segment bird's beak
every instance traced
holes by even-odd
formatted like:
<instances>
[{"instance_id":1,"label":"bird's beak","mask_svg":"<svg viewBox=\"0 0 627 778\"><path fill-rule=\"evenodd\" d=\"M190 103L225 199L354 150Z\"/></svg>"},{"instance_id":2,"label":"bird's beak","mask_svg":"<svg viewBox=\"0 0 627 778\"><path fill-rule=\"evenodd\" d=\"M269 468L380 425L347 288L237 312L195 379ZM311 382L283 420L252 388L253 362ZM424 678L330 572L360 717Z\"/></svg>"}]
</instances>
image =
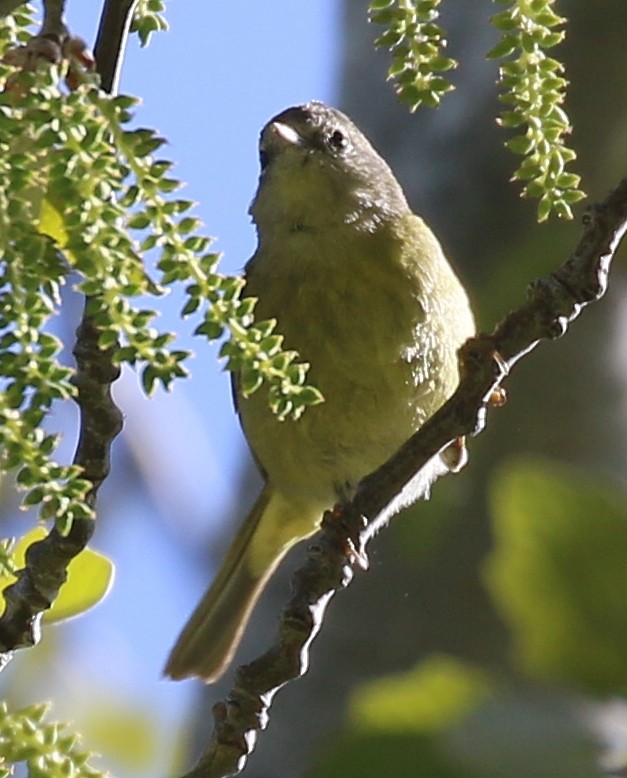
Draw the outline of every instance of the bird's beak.
<instances>
[{"instance_id":1,"label":"bird's beak","mask_svg":"<svg viewBox=\"0 0 627 778\"><path fill-rule=\"evenodd\" d=\"M261 150L272 156L286 148L301 145L302 139L298 132L288 125L281 122L276 121L268 124L263 133L261 141Z\"/></svg>"}]
</instances>

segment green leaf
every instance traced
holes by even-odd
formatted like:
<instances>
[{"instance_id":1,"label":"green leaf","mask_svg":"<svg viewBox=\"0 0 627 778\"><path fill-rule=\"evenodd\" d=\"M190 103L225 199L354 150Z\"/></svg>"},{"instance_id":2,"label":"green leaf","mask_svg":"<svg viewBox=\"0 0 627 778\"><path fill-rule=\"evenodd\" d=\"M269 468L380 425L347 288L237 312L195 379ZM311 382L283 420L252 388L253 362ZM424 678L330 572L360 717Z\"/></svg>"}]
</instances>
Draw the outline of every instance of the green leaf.
<instances>
[{"instance_id":1,"label":"green leaf","mask_svg":"<svg viewBox=\"0 0 627 778\"><path fill-rule=\"evenodd\" d=\"M86 549L71 561L68 567L68 577L51 609L44 613L44 621L51 623L71 618L88 610L103 600L110 590L114 576L114 565L108 558L97 552L90 549ZM47 533L43 527L35 527L19 539L15 544L12 554L16 570L24 567L26 551L31 544L43 539ZM0 592L16 580L14 576L3 573L0 577ZM4 609L3 599L0 606Z\"/></svg>"},{"instance_id":2,"label":"green leaf","mask_svg":"<svg viewBox=\"0 0 627 778\"><path fill-rule=\"evenodd\" d=\"M210 320L206 320L194 329L194 335L204 335L209 340L215 340L221 337L224 332L224 326L217 322Z\"/></svg>"},{"instance_id":3,"label":"green leaf","mask_svg":"<svg viewBox=\"0 0 627 778\"><path fill-rule=\"evenodd\" d=\"M44 614L44 622L56 622L68 619L85 612L99 603L107 596L114 582L115 570L113 562L105 556L91 549L86 549L71 561L68 567L68 577L51 609Z\"/></svg>"},{"instance_id":4,"label":"green leaf","mask_svg":"<svg viewBox=\"0 0 627 778\"><path fill-rule=\"evenodd\" d=\"M575 189L579 186L580 182L580 176L576 174L563 172L559 174L556 180L556 185L563 189Z\"/></svg>"},{"instance_id":5,"label":"green leaf","mask_svg":"<svg viewBox=\"0 0 627 778\"><path fill-rule=\"evenodd\" d=\"M516 37L511 35L504 35L501 41L488 51L486 55L487 59L499 59L504 58L512 54L516 49L518 42Z\"/></svg>"},{"instance_id":6,"label":"green leaf","mask_svg":"<svg viewBox=\"0 0 627 778\"><path fill-rule=\"evenodd\" d=\"M175 179L169 178L161 178L158 183L158 187L161 191L166 192L170 192L174 191L182 186L181 182Z\"/></svg>"},{"instance_id":7,"label":"green leaf","mask_svg":"<svg viewBox=\"0 0 627 778\"><path fill-rule=\"evenodd\" d=\"M41 233L52 238L61 249L67 245L67 234L62 216L59 212L52 204L46 196L42 201L38 228Z\"/></svg>"},{"instance_id":8,"label":"green leaf","mask_svg":"<svg viewBox=\"0 0 627 778\"><path fill-rule=\"evenodd\" d=\"M299 403L306 405L316 405L324 402L324 395L315 386L306 386L298 389L298 395L297 395Z\"/></svg>"},{"instance_id":9,"label":"green leaf","mask_svg":"<svg viewBox=\"0 0 627 778\"><path fill-rule=\"evenodd\" d=\"M506 10L495 14L491 19L491 23L495 28L505 32L509 32L515 30L517 27L517 22L510 10Z\"/></svg>"},{"instance_id":10,"label":"green leaf","mask_svg":"<svg viewBox=\"0 0 627 778\"><path fill-rule=\"evenodd\" d=\"M156 383L159 378L159 374L156 368L152 365L148 365L142 370L141 377L141 381L145 394L149 397L153 395L156 388Z\"/></svg>"},{"instance_id":11,"label":"green leaf","mask_svg":"<svg viewBox=\"0 0 627 778\"><path fill-rule=\"evenodd\" d=\"M254 369L248 368L241 371L239 375L239 387L243 395L247 397L254 393L259 388L263 381L263 377L259 371Z\"/></svg>"},{"instance_id":12,"label":"green leaf","mask_svg":"<svg viewBox=\"0 0 627 778\"><path fill-rule=\"evenodd\" d=\"M393 4L394 0L371 0L370 4L370 8L372 12L382 9L387 8Z\"/></svg>"},{"instance_id":13,"label":"green leaf","mask_svg":"<svg viewBox=\"0 0 627 778\"><path fill-rule=\"evenodd\" d=\"M181 317L186 317L196 311L200 305L201 301L200 297L190 297L185 304L181 312Z\"/></svg>"},{"instance_id":14,"label":"green leaf","mask_svg":"<svg viewBox=\"0 0 627 778\"><path fill-rule=\"evenodd\" d=\"M490 503L496 544L485 568L485 581L492 596L513 634L515 660L527 672L542 679L564 682L597 693L608 693L627 686L627 609L624 604L627 584L627 504L624 494L613 485L556 463L522 459L502 468L492 483Z\"/></svg>"},{"instance_id":15,"label":"green leaf","mask_svg":"<svg viewBox=\"0 0 627 778\"><path fill-rule=\"evenodd\" d=\"M506 146L512 151L517 154L525 155L530 151L533 145L533 140L525 135L519 135L507 141Z\"/></svg>"},{"instance_id":16,"label":"green leaf","mask_svg":"<svg viewBox=\"0 0 627 778\"><path fill-rule=\"evenodd\" d=\"M554 206L552 199L548 195L544 195L539 198L537 209L537 217L539 222L545 222ZM525 188L524 194L528 196L533 196L533 184L531 184Z\"/></svg>"},{"instance_id":17,"label":"green leaf","mask_svg":"<svg viewBox=\"0 0 627 778\"><path fill-rule=\"evenodd\" d=\"M178 224L178 230L180 234L187 234L194 231L199 229L201 226L201 222L199 218L193 217L184 217Z\"/></svg>"},{"instance_id":18,"label":"green leaf","mask_svg":"<svg viewBox=\"0 0 627 778\"><path fill-rule=\"evenodd\" d=\"M149 215L145 212L140 212L130 216L127 221L128 228L133 229L144 229L148 227L151 223L151 219Z\"/></svg>"},{"instance_id":19,"label":"green leaf","mask_svg":"<svg viewBox=\"0 0 627 778\"><path fill-rule=\"evenodd\" d=\"M352 694L348 709L348 717L353 727L361 730L405 733L409 732L428 733L441 731L460 719L485 700L491 692L492 685L485 672L450 657L437 655L426 659L409 672L384 677L363 683Z\"/></svg>"},{"instance_id":20,"label":"green leaf","mask_svg":"<svg viewBox=\"0 0 627 778\"><path fill-rule=\"evenodd\" d=\"M585 192L577 190L570 190L562 193L562 199L565 203L570 204L574 204L581 201L583 198L584 200L586 196Z\"/></svg>"}]
</instances>

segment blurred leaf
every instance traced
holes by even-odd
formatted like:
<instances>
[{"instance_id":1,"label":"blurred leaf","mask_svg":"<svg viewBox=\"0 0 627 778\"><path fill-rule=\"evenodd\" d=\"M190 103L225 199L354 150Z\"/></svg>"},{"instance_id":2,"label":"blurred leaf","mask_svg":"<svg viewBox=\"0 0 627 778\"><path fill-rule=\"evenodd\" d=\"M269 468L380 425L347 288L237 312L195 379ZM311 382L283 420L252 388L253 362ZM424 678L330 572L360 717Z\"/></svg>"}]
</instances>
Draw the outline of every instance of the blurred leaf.
<instances>
[{"instance_id":1,"label":"blurred leaf","mask_svg":"<svg viewBox=\"0 0 627 778\"><path fill-rule=\"evenodd\" d=\"M89 708L85 711L82 722L85 737L92 747L102 753L115 755L116 762L128 774L145 770L154 764L155 755L159 749L159 731L156 711L148 706L142 707L130 705L127 698L110 696L101 688L92 697Z\"/></svg>"},{"instance_id":2,"label":"blurred leaf","mask_svg":"<svg viewBox=\"0 0 627 778\"><path fill-rule=\"evenodd\" d=\"M624 601L627 588L627 504L623 495L615 487L575 470L547 461L521 460L502 468L492 484L491 507L496 545L485 569L485 581L496 603L514 635L516 656L522 666L537 677L569 682L594 692L608 692L627 685L627 608Z\"/></svg>"},{"instance_id":3,"label":"blurred leaf","mask_svg":"<svg viewBox=\"0 0 627 778\"><path fill-rule=\"evenodd\" d=\"M491 684L486 674L480 670L449 657L436 655L425 660L410 672L384 677L362 684L352 696L349 706L349 718L353 725L360 729L372 729L391 732L433 732L449 727L453 722L481 703L491 693Z\"/></svg>"},{"instance_id":4,"label":"blurred leaf","mask_svg":"<svg viewBox=\"0 0 627 778\"><path fill-rule=\"evenodd\" d=\"M68 568L68 578L50 610L44 613L44 621L50 623L68 619L86 611L101 601L108 594L114 579L114 565L108 558L97 552L90 549L86 549L71 561ZM18 540L15 545L14 558L17 569L23 568L27 548L33 543L44 538L47 533L43 527L36 527ZM16 579L3 573L0 577L0 592ZM5 604L2 600L0 608L4 610Z\"/></svg>"},{"instance_id":5,"label":"blurred leaf","mask_svg":"<svg viewBox=\"0 0 627 778\"><path fill-rule=\"evenodd\" d=\"M419 664L414 670L364 683L353 694L348 707L348 724L350 731L336 738L329 746L312 775L328 778L356 776L363 778L391 775L399 778L479 778L477 774L464 769L454 760L442 753L439 745L441 734L474 708L480 705L491 692L491 684L486 674L455 659L443 656L434 656Z\"/></svg>"}]
</instances>

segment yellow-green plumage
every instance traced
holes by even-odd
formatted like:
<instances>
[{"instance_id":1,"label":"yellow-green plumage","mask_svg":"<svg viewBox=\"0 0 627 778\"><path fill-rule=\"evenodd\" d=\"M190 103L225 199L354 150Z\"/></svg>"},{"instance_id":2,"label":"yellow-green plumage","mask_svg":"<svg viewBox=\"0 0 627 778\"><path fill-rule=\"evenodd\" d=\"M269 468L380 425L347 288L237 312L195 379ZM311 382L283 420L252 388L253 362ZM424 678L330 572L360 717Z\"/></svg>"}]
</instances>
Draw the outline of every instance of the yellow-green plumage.
<instances>
[{"instance_id":1,"label":"yellow-green plumage","mask_svg":"<svg viewBox=\"0 0 627 778\"><path fill-rule=\"evenodd\" d=\"M259 247L246 268L246 293L259 299L254 315L259 319L276 318L286 346L312 365L307 379L322 391L326 402L309 408L298 421L280 421L270 412L264 387L246 399L238 395L238 408L245 434L267 481L264 490L235 541L219 575L178 640L165 670L175 678L196 675L209 682L216 679L228 664L258 594L289 546L315 531L323 511L342 498L349 497L360 479L388 459L450 396L458 383L456 350L475 331L466 293L446 260L435 237L420 218L412 214L391 171L353 124L342 114L317 102L285 111L270 122L262 134L261 147L267 161L251 211L258 228ZM402 495L405 504L425 495L432 480L448 468L437 456Z\"/></svg>"}]
</instances>

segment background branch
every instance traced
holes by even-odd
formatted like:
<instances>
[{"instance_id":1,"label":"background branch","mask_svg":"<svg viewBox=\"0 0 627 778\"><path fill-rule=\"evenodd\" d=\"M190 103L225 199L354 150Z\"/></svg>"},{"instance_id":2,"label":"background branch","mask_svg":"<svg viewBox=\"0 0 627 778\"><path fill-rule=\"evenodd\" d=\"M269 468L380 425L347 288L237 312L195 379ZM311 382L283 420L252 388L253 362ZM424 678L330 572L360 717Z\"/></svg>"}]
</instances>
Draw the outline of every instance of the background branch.
<instances>
[{"instance_id":1,"label":"background branch","mask_svg":"<svg viewBox=\"0 0 627 778\"><path fill-rule=\"evenodd\" d=\"M320 531L309 548L307 561L293 576L294 595L281 616L276 644L260 658L239 668L229 697L213 706L214 726L208 746L195 767L183 778L219 778L240 773L254 747L258 731L266 727L269 707L278 688L307 671L309 646L320 628L326 606L335 593L349 584L356 567L366 565L366 544L379 528L377 518L421 466L458 436L478 433L484 428L486 411L491 396L511 367L541 341L560 337L585 306L604 296L611 261L627 227L627 177L600 203L586 211L583 233L573 253L555 272L530 284L527 302L508 315L491 335L481 334L467 342L460 351L460 384L455 394L387 463L362 481L353 502L325 515Z\"/></svg>"}]
</instances>

